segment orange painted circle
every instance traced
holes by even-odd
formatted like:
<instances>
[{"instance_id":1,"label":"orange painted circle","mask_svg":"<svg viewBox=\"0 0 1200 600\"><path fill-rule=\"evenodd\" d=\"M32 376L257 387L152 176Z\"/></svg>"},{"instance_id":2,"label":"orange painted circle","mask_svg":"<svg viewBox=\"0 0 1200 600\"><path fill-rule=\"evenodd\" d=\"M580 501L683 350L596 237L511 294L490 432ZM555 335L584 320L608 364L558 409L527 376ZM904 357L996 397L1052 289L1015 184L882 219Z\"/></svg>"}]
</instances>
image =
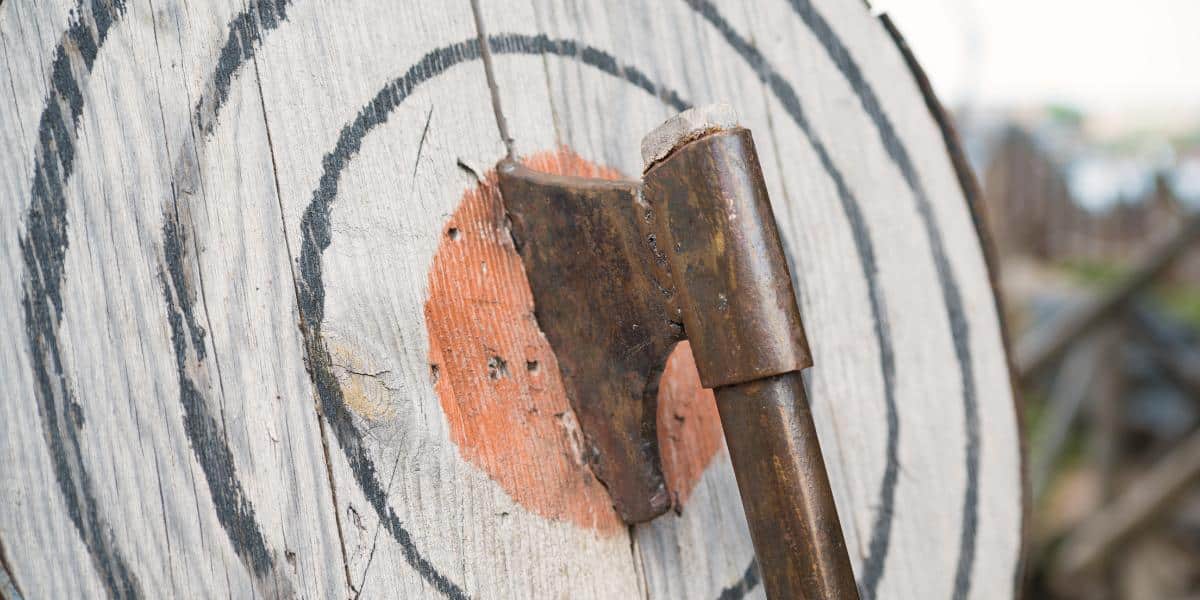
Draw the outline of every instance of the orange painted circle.
<instances>
[{"instance_id":1,"label":"orange painted circle","mask_svg":"<svg viewBox=\"0 0 1200 600\"><path fill-rule=\"evenodd\" d=\"M605 490L581 458L582 436L564 391L555 356L534 319L532 294L521 262L508 233L495 173L490 171L479 186L466 192L446 225L429 276L430 290L425 310L435 388L449 424L450 435L464 459L485 472L524 508L547 519L566 521L610 535L624 529ZM666 365L659 388L658 430L664 474L677 507L681 508L708 464L724 444L712 393L701 387L687 342L678 346ZM575 176L621 178L617 171L592 164L567 149L528 157L525 163L536 170Z\"/></svg>"}]
</instances>

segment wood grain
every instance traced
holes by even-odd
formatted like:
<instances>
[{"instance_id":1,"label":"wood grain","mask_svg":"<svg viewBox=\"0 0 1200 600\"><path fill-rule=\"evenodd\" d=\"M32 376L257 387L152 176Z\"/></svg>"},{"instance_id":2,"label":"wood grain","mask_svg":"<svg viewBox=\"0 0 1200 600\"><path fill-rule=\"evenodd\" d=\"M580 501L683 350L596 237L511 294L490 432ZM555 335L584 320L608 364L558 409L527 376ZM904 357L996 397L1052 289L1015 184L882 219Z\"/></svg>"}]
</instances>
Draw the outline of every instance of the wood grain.
<instances>
[{"instance_id":1,"label":"wood grain","mask_svg":"<svg viewBox=\"0 0 1200 600\"><path fill-rule=\"evenodd\" d=\"M679 510L631 530L612 520L603 493L572 458L571 423L552 357L529 315L519 264L504 260L504 223L484 181L506 149L495 122L469 2L322 3L298 0L102 2L9 0L0 5L0 224L0 391L0 550L0 594L27 597L259 596L264 597L762 597L739 497L708 394L697 387L682 348L661 388L664 461ZM996 313L979 244L940 130L893 41L859 2L786 0L757 3L624 0L606 3L482 2L504 116L519 156L567 150L587 164L637 175L641 134L692 102L729 101L755 133L817 364L806 377L852 556L867 597L989 597L1011 595L1021 519L1016 426ZM551 412L541 428L495 411L523 402ZM489 235L494 246L446 251L451 227L461 236Z\"/></svg>"},{"instance_id":2,"label":"wood grain","mask_svg":"<svg viewBox=\"0 0 1200 600\"><path fill-rule=\"evenodd\" d=\"M858 548L867 595L888 596L917 588L921 595L968 595L976 572L980 518L1008 520L1008 527L987 526L984 536L1008 536L985 547L1009 554L999 564L1015 562L1020 523L1020 476L1012 401L989 287L960 282L987 280L978 241L946 237L942 219L951 219L956 231L971 220L940 134L890 37L856 7L832 3L828 8L779 2L755 5L755 9L704 3L623 3L615 7L534 2L533 15L509 15L503 24L533 36L543 31L550 40L585 39L596 49L578 51L579 60L544 58L557 141L608 160L633 160L638 118L670 107L658 98L683 98L687 102L733 101L757 135L789 249L806 320L822 330L811 382L823 441L831 439L834 487L846 518L848 543ZM536 66L504 67L504 52L498 54L502 97L509 79L506 117L520 150L535 124L521 126L522 113L540 111ZM881 578L896 546L901 560L930 561L929 551L905 552L907 548L940 548L939 566L955 575L938 581L914 565L893 569L901 579L889 584ZM987 569L986 593L1012 588L1012 571ZM588 52L608 53L615 69L582 69ZM855 60L877 55L890 59L869 72ZM1000 496L979 495L984 485L997 485ZM957 448L958 465L949 462L949 448ZM906 144L940 151L914 153ZM999 469L995 475L981 475L984 465ZM920 366L932 363L946 366L933 372ZM802 88L793 81L826 82ZM831 23L840 23L850 32L835 32ZM875 87L890 91L885 104ZM893 102L897 88L910 94ZM900 466L913 477L902 483Z\"/></svg>"}]
</instances>

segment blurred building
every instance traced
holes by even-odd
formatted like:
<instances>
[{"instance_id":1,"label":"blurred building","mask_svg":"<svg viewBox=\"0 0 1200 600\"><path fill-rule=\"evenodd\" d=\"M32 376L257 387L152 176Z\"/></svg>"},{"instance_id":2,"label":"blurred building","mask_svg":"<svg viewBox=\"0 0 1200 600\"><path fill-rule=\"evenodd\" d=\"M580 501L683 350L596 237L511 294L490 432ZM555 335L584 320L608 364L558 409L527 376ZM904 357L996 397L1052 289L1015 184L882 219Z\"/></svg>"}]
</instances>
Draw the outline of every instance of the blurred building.
<instances>
[{"instance_id":1,"label":"blurred building","mask_svg":"<svg viewBox=\"0 0 1200 600\"><path fill-rule=\"evenodd\" d=\"M1010 122L996 129L998 133L981 136L983 163L980 174L983 191L983 204L994 241L1001 258L1026 258L1041 262L1127 265L1180 224L1187 207L1175 190L1181 186L1200 188L1200 160L1189 156L1175 168L1163 168L1172 160L1099 149L1075 128L1055 123L1035 128ZM1200 275L1200 257L1195 257L1179 268L1180 274Z\"/></svg>"}]
</instances>

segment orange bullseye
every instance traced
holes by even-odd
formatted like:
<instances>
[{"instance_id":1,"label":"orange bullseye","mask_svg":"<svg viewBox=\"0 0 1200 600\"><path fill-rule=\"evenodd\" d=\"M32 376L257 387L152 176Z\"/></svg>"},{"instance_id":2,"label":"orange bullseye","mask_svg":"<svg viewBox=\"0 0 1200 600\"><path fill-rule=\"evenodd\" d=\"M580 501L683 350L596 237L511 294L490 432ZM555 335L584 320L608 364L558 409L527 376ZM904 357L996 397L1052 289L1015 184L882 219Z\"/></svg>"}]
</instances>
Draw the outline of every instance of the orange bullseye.
<instances>
[{"instance_id":1,"label":"orange bullseye","mask_svg":"<svg viewBox=\"0 0 1200 600\"><path fill-rule=\"evenodd\" d=\"M592 474L583 459L583 438L566 397L554 354L534 319L532 294L521 261L509 237L495 173L490 171L480 185L466 192L447 223L429 275L429 296L425 305L434 386L449 424L450 435L463 458L492 477L521 507L547 519L565 521L611 535L624 529L602 484ZM659 390L658 429L664 473L677 505L682 506L710 461L723 446L723 436L711 392L701 387L687 342L677 346L664 370ZM528 157L524 163L536 170L567 175L620 179L618 171L591 163L565 148Z\"/></svg>"}]
</instances>

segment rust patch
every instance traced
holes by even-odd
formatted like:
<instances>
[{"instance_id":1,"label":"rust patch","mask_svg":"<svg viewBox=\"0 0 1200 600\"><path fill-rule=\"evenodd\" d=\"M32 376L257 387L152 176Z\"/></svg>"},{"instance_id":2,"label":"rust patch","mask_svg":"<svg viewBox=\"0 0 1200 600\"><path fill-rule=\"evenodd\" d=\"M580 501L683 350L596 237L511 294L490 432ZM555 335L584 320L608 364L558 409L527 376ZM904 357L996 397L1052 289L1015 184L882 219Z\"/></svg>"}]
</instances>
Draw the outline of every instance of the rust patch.
<instances>
[{"instance_id":1,"label":"rust patch","mask_svg":"<svg viewBox=\"0 0 1200 600\"><path fill-rule=\"evenodd\" d=\"M549 519L566 521L609 535L625 530L605 489L586 466L582 437L565 393L556 358L534 319L532 294L520 259L507 230L495 172L489 172L479 186L467 191L445 226L429 275L429 297L425 305L434 386L448 421L451 438L465 459L491 476L515 501L533 513ZM723 441L712 393L702 389L687 346L682 343L666 366L659 393L659 434L667 483L679 503L686 499ZM527 157L525 164L540 171L576 176L618 179L621 173L589 162L567 149Z\"/></svg>"}]
</instances>

